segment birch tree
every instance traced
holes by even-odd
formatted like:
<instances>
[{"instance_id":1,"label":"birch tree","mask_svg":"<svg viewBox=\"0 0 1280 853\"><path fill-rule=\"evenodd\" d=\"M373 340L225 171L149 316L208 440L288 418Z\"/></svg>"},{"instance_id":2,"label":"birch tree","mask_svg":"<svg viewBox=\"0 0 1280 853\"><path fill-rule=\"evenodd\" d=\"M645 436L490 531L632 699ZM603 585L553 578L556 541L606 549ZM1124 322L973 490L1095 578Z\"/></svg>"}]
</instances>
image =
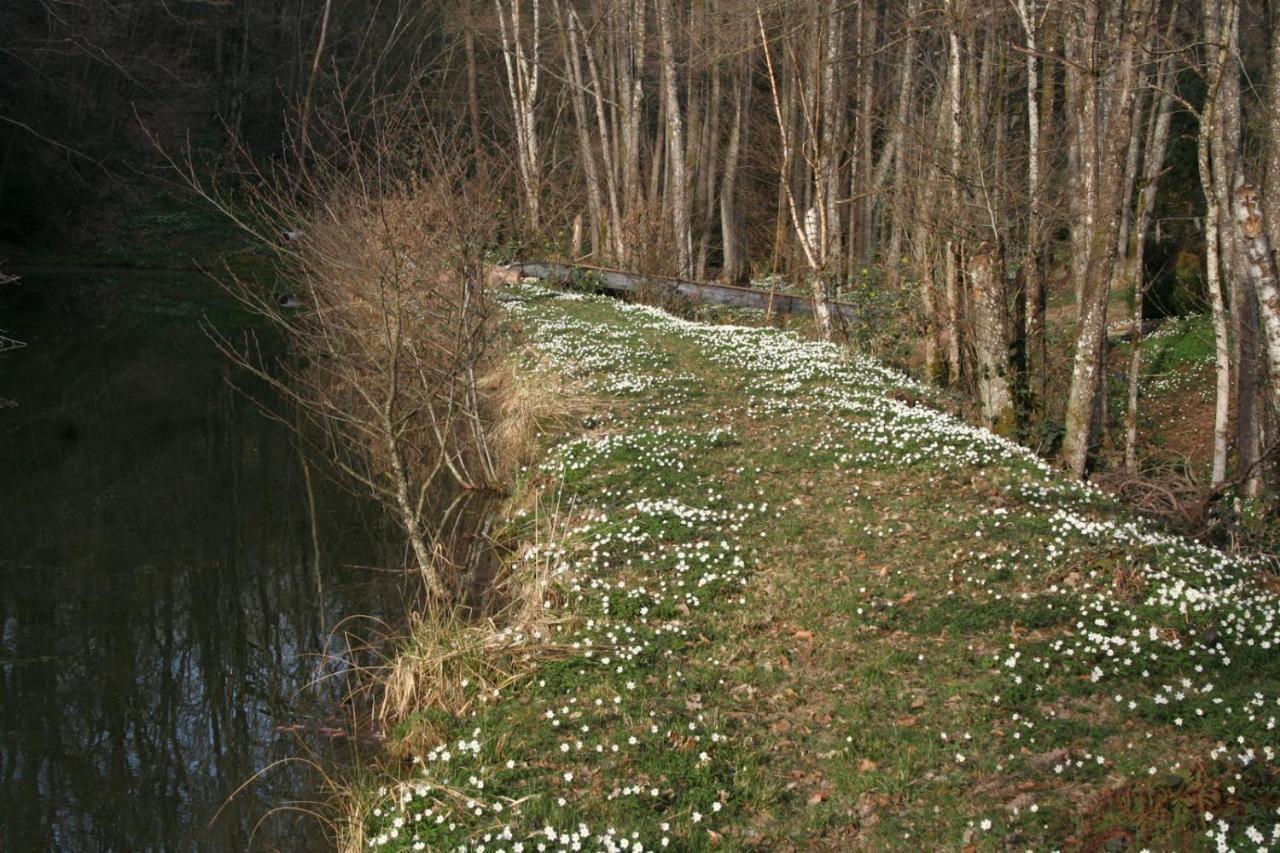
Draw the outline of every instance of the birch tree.
<instances>
[{"instance_id":1,"label":"birch tree","mask_svg":"<svg viewBox=\"0 0 1280 853\"><path fill-rule=\"evenodd\" d=\"M825 204L820 203L825 196L825 177L830 175L820 157L806 161L807 171L815 183L808 188L808 195L816 201L802 213L791 184L791 171L794 165L799 134L795 133L784 114L779 94L778 80L762 9L757 5L756 12L774 111L780 138L781 157L780 172L780 193L797 242L804 258L810 279L815 318L820 335L826 340L831 340L835 330L831 289L826 277L828 247ZM805 142L811 151L821 152L820 123L827 105L819 102L804 107L803 124L806 135ZM829 25L840 20L837 0L827 0L822 9L822 18ZM811 84L818 76L816 68L811 67L809 92L817 92L817 87ZM793 67L793 73L797 82L802 69ZM803 92L799 101L804 105Z\"/></svg>"},{"instance_id":2,"label":"birch tree","mask_svg":"<svg viewBox=\"0 0 1280 853\"><path fill-rule=\"evenodd\" d=\"M1206 201L1204 222L1205 232L1206 277L1210 294L1215 343L1215 408L1211 481L1214 487L1226 479L1227 445L1231 371L1225 300L1222 285L1221 197L1220 189L1228 178L1222 174L1223 162L1229 155L1220 148L1218 100L1235 30L1236 11L1234 0L1203 0L1202 14L1207 57L1207 92L1200 113L1197 140L1197 162Z\"/></svg>"},{"instance_id":3,"label":"birch tree","mask_svg":"<svg viewBox=\"0 0 1280 853\"><path fill-rule=\"evenodd\" d=\"M678 275L683 277L691 275L691 258L692 254L688 204L684 117L679 96L679 85L675 55L675 37L669 0L657 0L662 78L662 87L666 120L665 133L671 174L668 205L670 212L676 250Z\"/></svg>"},{"instance_id":4,"label":"birch tree","mask_svg":"<svg viewBox=\"0 0 1280 853\"><path fill-rule=\"evenodd\" d=\"M508 97L514 122L517 161L524 195L524 203L529 224L535 232L541 225L541 174L536 111L542 58L541 49L540 0L529 0L531 11L531 28L526 39L524 32L524 16L522 12L522 0L494 0L499 26Z\"/></svg>"},{"instance_id":5,"label":"birch tree","mask_svg":"<svg viewBox=\"0 0 1280 853\"><path fill-rule=\"evenodd\" d=\"M1085 197L1077 214L1075 250L1084 254L1073 260L1073 288L1080 294L1079 309L1080 318L1066 412L1062 459L1070 472L1080 478L1086 473L1103 379L1106 336L1106 312L1112 271L1115 261L1124 182L1132 177L1123 173L1132 127L1132 106L1137 81L1140 34L1147 33L1153 0L1126 0L1112 4L1096 0L1083 0L1069 27L1076 67L1072 70L1079 99L1078 149Z\"/></svg>"},{"instance_id":6,"label":"birch tree","mask_svg":"<svg viewBox=\"0 0 1280 853\"><path fill-rule=\"evenodd\" d=\"M1045 203L1043 197L1040 104L1040 31L1053 0L1045 0L1042 9L1038 0L1016 0L1015 9L1025 36L1026 52L1025 59L1027 130L1027 185L1026 242L1022 263L1025 292L1025 329L1026 373L1034 407L1039 406L1044 399L1046 374L1045 316L1046 304L1043 271L1044 244L1046 237L1043 209Z\"/></svg>"}]
</instances>

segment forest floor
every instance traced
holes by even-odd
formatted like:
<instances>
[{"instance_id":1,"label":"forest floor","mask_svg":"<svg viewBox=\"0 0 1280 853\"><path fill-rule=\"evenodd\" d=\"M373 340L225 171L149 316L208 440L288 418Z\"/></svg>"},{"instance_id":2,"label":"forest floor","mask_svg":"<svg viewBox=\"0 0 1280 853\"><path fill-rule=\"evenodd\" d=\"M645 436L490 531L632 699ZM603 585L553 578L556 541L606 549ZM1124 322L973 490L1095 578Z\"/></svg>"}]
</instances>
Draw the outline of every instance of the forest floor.
<instances>
[{"instance_id":1,"label":"forest floor","mask_svg":"<svg viewBox=\"0 0 1280 853\"><path fill-rule=\"evenodd\" d=\"M541 602L552 631L541 635L503 633L509 656L540 659L500 688L462 681L472 700L456 715L423 708L396 731L404 759L365 804L365 846L376 849L566 850L755 849L1261 849L1280 845L1280 654L1280 582L1262 561L1224 556L1138 520L1110 498L1060 476L1026 450L933 409L929 390L878 363L777 330L687 322L647 307L521 286L510 317L537 354L526 368L567 374L599 407L523 476L508 533L519 543L513 572L546 572L553 578Z\"/></svg>"},{"instance_id":2,"label":"forest floor","mask_svg":"<svg viewBox=\"0 0 1280 853\"><path fill-rule=\"evenodd\" d=\"M1206 313L1168 319L1155 331L1147 335L1143 343L1139 414L1140 455L1150 464L1180 464L1206 479L1212 462L1214 407L1214 336L1210 318ZM1126 343L1113 348L1108 371L1111 407L1117 421L1122 421L1126 402L1131 345Z\"/></svg>"}]
</instances>

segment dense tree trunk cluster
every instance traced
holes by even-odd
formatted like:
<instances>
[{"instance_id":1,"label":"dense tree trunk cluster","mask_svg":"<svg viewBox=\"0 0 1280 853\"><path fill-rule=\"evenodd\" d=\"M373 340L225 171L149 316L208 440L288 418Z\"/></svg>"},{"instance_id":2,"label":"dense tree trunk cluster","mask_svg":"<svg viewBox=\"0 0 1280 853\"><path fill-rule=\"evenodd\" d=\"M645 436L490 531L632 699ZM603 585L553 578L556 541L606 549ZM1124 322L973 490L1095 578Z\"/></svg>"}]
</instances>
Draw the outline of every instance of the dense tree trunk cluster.
<instances>
[{"instance_id":1,"label":"dense tree trunk cluster","mask_svg":"<svg viewBox=\"0 0 1280 853\"><path fill-rule=\"evenodd\" d=\"M1129 316L1140 330L1149 276L1146 255L1159 214L1187 197L1204 233L1182 240L1199 254L1215 331L1214 486L1236 479L1255 495L1263 486L1268 435L1275 307L1267 297L1275 277L1265 183L1280 181L1280 132L1250 145L1248 125L1279 122L1280 37L1274 11L1234 0L1026 0L1001 5L954 0L926 8L916 0L841 2L579 3L555 0L550 23L561 52L544 60L561 87L532 105L553 166L537 175L521 170L527 199L543 186L558 186L567 213L582 205L592 226L584 251L597 262L678 274L742 278L748 266L808 280L821 334L839 334L828 302L871 270L884 288L905 289L915 297L925 370L934 379L972 392L988 425L1011 434L1046 416L1052 393L1064 402L1062 460L1074 474L1086 475L1106 420L1108 323ZM1065 364L1055 365L1045 341L1047 296L1056 273L1075 302L1074 343ZM1140 341L1135 333L1126 415L1125 462L1135 472ZM1172 158L1194 161L1201 186L1161 191ZM512 101L511 117L493 117L494 129L510 123L519 149L529 109ZM533 48L503 42L503 54L525 55L538 44L535 3L525 33ZM1243 98L1240 79L1267 80L1267 98ZM1240 37L1241 14L1270 25ZM1108 317L1116 300L1128 298L1133 313ZM573 134L554 120L571 118Z\"/></svg>"},{"instance_id":2,"label":"dense tree trunk cluster","mask_svg":"<svg viewBox=\"0 0 1280 853\"><path fill-rule=\"evenodd\" d=\"M29 106L40 86L80 79L79 109L91 109L94 69L111 68L121 92L161 67L174 79L195 80L194 68L215 68L208 106L234 131L286 101L301 106L301 123L338 103L355 114L376 115L380 93L426 80L426 113L463 137L475 164L520 207L512 238L635 271L743 282L751 273L786 275L812 289L820 334L836 338L842 330L829 302L843 291L864 286L909 296L923 369L933 380L972 393L988 426L1024 435L1050 418L1062 422L1062 463L1079 477L1087 474L1106 423L1108 323L1131 319L1134 334L1124 435L1126 465L1136 472L1140 320L1150 305L1151 255L1170 256L1169 240L1198 260L1216 335L1213 483L1260 493L1271 474L1280 363L1280 290L1271 244L1280 238L1280 216L1270 208L1280 186L1280 5L1271 0L944 0L802 0L453 0L436 4L380 4L370 18L327 0L237 0L162 14L148 4L113 4L111 12L10 10L6 60L32 88L6 91L4 153L45 135ZM184 32L192 52L159 51L150 65L114 60L149 29ZM1046 345L1050 295L1075 301L1052 319L1073 336L1067 348ZM52 47L73 44L74 61Z\"/></svg>"}]
</instances>

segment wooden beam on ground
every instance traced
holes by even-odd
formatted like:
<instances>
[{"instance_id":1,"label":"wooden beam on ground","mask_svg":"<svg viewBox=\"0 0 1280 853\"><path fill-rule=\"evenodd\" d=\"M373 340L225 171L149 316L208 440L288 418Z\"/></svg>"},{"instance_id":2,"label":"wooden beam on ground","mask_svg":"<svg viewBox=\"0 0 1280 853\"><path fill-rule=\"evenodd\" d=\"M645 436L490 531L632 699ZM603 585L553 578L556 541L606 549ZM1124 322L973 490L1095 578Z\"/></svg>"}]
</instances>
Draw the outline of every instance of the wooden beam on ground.
<instances>
[{"instance_id":1,"label":"wooden beam on ground","mask_svg":"<svg viewBox=\"0 0 1280 853\"><path fill-rule=\"evenodd\" d=\"M668 291L698 302L769 311L771 301L774 312L813 315L813 305L810 297L781 293L772 293L767 290L660 276L638 274L594 266L539 262L535 263L516 262L507 265L506 269L523 277L532 277L563 284L570 282L576 276L591 275L604 291L615 295L628 294L647 288ZM856 325L860 322L853 305L841 302L832 302L832 309L840 314L849 325Z\"/></svg>"}]
</instances>

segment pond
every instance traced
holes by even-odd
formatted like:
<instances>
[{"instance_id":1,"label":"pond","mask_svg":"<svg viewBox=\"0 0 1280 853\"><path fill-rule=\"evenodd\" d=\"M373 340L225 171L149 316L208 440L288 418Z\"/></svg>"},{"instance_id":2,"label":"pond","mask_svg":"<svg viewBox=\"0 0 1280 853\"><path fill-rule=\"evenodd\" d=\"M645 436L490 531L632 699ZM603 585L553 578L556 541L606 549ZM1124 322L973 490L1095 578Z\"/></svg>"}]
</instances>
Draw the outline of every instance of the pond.
<instances>
[{"instance_id":1,"label":"pond","mask_svg":"<svg viewBox=\"0 0 1280 853\"><path fill-rule=\"evenodd\" d=\"M320 773L299 759L311 756L327 767L377 749L369 726L352 727L343 697L362 642L402 625L415 577L385 568L404 565L404 556L377 508L337 487L316 464L305 468L290 431L231 386L244 378L218 354L200 327L201 316L233 330L250 322L216 286L199 276L83 272L26 276L20 284L0 288L0 328L28 346L0 357L0 577L0 850L153 850L318 849L325 837L317 819L293 808L326 797Z\"/></svg>"}]
</instances>

